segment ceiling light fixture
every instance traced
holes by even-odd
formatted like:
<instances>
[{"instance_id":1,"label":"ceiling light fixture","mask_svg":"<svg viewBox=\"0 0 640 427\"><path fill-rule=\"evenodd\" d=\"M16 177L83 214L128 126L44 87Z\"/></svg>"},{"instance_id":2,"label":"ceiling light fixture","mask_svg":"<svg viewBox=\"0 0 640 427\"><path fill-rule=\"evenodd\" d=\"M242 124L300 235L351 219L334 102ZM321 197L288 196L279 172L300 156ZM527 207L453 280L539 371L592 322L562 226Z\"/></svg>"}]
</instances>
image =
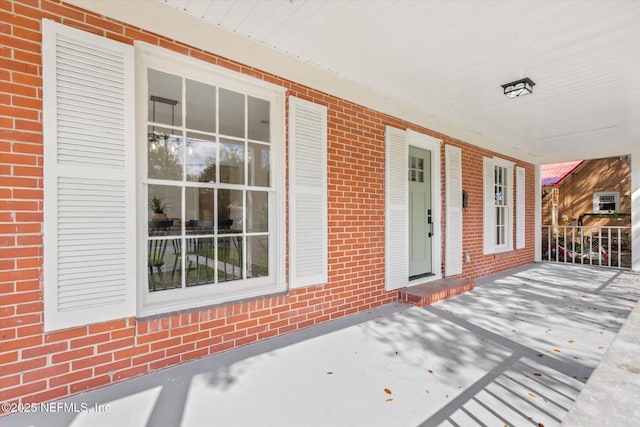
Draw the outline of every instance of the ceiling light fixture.
<instances>
[{"instance_id":1,"label":"ceiling light fixture","mask_svg":"<svg viewBox=\"0 0 640 427\"><path fill-rule=\"evenodd\" d=\"M505 95L510 98L514 98L532 93L532 89L535 84L529 77L502 85L501 86L504 90Z\"/></svg>"}]
</instances>

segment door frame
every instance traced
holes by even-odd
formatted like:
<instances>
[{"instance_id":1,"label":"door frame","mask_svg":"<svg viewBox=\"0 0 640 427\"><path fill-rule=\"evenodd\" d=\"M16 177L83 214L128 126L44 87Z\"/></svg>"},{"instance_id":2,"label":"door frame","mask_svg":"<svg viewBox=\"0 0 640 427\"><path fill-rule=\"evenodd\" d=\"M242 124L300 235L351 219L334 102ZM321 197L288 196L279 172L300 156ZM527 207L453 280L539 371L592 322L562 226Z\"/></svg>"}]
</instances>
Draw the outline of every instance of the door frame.
<instances>
[{"instance_id":1,"label":"door frame","mask_svg":"<svg viewBox=\"0 0 640 427\"><path fill-rule=\"evenodd\" d=\"M413 131L386 126L385 133L385 290L389 291L436 280L442 278L442 239L441 235L442 225L441 165L443 140ZM410 145L431 152L432 210L432 220L434 224L434 235L432 239L432 269L433 275L409 282L409 242L408 235L409 229L408 200L409 192L408 169L408 153Z\"/></svg>"},{"instance_id":2,"label":"door frame","mask_svg":"<svg viewBox=\"0 0 640 427\"><path fill-rule=\"evenodd\" d=\"M441 192L441 149L442 141L438 139L410 130L406 130L406 137L407 145L432 152L431 153L431 194L432 218L434 234L431 239L432 247L432 259L431 270L433 274L419 279L412 280L410 285L415 285L428 282L442 278L442 269L441 265L442 253L442 239L441 235L442 231L441 214L442 199Z\"/></svg>"}]
</instances>

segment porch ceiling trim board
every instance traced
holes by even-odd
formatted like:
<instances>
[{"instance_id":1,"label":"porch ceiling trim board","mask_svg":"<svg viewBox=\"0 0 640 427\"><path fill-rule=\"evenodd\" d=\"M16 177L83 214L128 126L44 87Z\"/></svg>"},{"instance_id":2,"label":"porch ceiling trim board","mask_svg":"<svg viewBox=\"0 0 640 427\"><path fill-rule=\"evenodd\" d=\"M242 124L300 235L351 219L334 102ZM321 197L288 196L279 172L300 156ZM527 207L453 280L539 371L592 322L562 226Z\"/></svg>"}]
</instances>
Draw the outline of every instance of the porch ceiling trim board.
<instances>
[{"instance_id":1,"label":"porch ceiling trim board","mask_svg":"<svg viewBox=\"0 0 640 427\"><path fill-rule=\"evenodd\" d=\"M94 0L68 0L68 3L141 28L146 30L251 66L368 107L392 116L486 149L530 163L535 163L535 147L530 147L525 151L516 147L520 141L500 141L494 137L473 131L463 124L453 122L415 105L381 93L374 89L362 86L308 63L301 61L258 42L242 37L208 24L203 21L158 1Z\"/></svg>"}]
</instances>

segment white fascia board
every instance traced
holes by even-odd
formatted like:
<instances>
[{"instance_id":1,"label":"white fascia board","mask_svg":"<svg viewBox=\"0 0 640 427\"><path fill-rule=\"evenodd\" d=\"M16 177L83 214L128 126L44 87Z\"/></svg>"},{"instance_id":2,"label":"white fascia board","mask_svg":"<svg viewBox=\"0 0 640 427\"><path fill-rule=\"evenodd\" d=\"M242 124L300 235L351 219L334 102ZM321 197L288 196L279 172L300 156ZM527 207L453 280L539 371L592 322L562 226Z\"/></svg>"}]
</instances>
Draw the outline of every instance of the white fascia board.
<instances>
[{"instance_id":1,"label":"white fascia board","mask_svg":"<svg viewBox=\"0 0 640 427\"><path fill-rule=\"evenodd\" d=\"M137 1L127 0L66 0L70 4L184 43L292 81L347 100L372 109L497 153L531 163L535 163L535 151L524 151L513 143L498 140L441 117L434 112L429 112L410 103L357 84L311 64L297 59L261 43L208 24L203 20L182 12L158 0Z\"/></svg>"}]
</instances>

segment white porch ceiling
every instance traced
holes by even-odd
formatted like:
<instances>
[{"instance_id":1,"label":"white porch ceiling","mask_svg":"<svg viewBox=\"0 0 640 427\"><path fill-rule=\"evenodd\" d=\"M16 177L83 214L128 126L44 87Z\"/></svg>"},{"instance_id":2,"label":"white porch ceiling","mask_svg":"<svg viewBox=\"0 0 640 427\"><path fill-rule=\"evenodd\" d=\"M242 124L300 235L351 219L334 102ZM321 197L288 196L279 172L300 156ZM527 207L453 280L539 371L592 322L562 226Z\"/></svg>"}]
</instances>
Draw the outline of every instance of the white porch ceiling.
<instances>
[{"instance_id":1,"label":"white porch ceiling","mask_svg":"<svg viewBox=\"0 0 640 427\"><path fill-rule=\"evenodd\" d=\"M544 159L558 161L628 153L640 143L640 1L519 1L309 0L158 0L200 19L209 24L284 53L355 83L419 107L428 115L457 124L470 132L503 142ZM505 98L499 85L529 76L536 84L532 95L514 99Z\"/></svg>"}]
</instances>

